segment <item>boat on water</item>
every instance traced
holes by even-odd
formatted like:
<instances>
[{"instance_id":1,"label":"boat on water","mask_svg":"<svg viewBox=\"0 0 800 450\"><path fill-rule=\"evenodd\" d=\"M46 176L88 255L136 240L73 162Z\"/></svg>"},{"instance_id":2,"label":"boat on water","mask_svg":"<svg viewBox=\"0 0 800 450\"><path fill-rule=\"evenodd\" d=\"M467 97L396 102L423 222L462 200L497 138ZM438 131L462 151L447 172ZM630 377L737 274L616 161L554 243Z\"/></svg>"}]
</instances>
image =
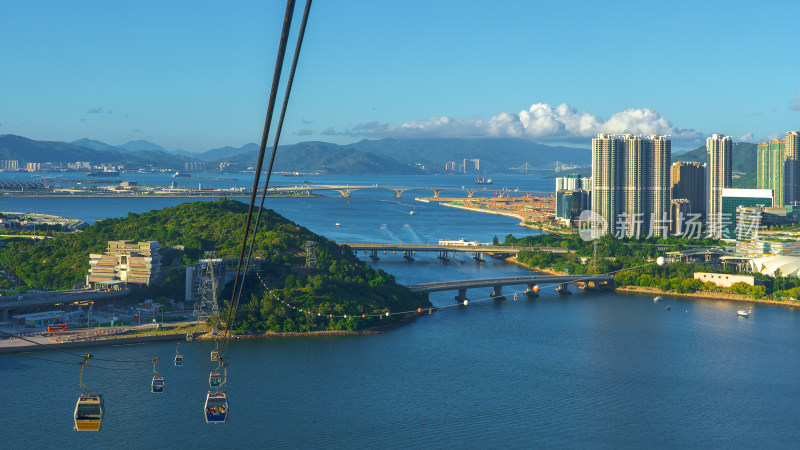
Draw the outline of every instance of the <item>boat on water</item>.
<instances>
[{"instance_id":1,"label":"boat on water","mask_svg":"<svg viewBox=\"0 0 800 450\"><path fill-rule=\"evenodd\" d=\"M338 222L336 222L335 225L336 227L340 227L342 225Z\"/></svg>"},{"instance_id":2,"label":"boat on water","mask_svg":"<svg viewBox=\"0 0 800 450\"><path fill-rule=\"evenodd\" d=\"M737 316L742 317L748 318L749 316L749 311L743 310L743 309L737 311Z\"/></svg>"},{"instance_id":3,"label":"boat on water","mask_svg":"<svg viewBox=\"0 0 800 450\"><path fill-rule=\"evenodd\" d=\"M653 300L653 302L658 302L664 299L660 296L656 296Z\"/></svg>"},{"instance_id":4,"label":"boat on water","mask_svg":"<svg viewBox=\"0 0 800 450\"><path fill-rule=\"evenodd\" d=\"M475 180L475 184L484 185L489 185L493 184L493 182L491 178L485 177L480 177Z\"/></svg>"},{"instance_id":5,"label":"boat on water","mask_svg":"<svg viewBox=\"0 0 800 450\"><path fill-rule=\"evenodd\" d=\"M414 212L413 210L409 212L410 215L414 215L415 214L415 210Z\"/></svg>"},{"instance_id":6,"label":"boat on water","mask_svg":"<svg viewBox=\"0 0 800 450\"><path fill-rule=\"evenodd\" d=\"M284 172L282 175L285 177L293 177L300 176L300 173L298 172Z\"/></svg>"},{"instance_id":7,"label":"boat on water","mask_svg":"<svg viewBox=\"0 0 800 450\"><path fill-rule=\"evenodd\" d=\"M177 171L172 175L172 177L177 178L191 178L191 174L189 173Z\"/></svg>"}]
</instances>

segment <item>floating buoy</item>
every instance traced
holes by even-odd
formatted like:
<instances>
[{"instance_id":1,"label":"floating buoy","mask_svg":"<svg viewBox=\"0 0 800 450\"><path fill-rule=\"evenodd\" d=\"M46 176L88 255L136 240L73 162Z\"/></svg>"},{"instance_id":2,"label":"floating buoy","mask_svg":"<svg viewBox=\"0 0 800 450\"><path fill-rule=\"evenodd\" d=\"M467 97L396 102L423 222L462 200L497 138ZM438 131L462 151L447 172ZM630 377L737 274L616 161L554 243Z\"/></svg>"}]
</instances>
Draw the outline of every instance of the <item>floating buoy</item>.
<instances>
[{"instance_id":1,"label":"floating buoy","mask_svg":"<svg viewBox=\"0 0 800 450\"><path fill-rule=\"evenodd\" d=\"M536 284L533 288L533 292L536 293L538 293L540 289Z\"/></svg>"},{"instance_id":2,"label":"floating buoy","mask_svg":"<svg viewBox=\"0 0 800 450\"><path fill-rule=\"evenodd\" d=\"M418 308L417 312L420 313L422 312L422 309L420 308Z\"/></svg>"},{"instance_id":3,"label":"floating buoy","mask_svg":"<svg viewBox=\"0 0 800 450\"><path fill-rule=\"evenodd\" d=\"M465 299L463 302L463 305L467 306L469 304L469 300Z\"/></svg>"},{"instance_id":4,"label":"floating buoy","mask_svg":"<svg viewBox=\"0 0 800 450\"><path fill-rule=\"evenodd\" d=\"M389 312L386 312L386 313L387 318L390 314Z\"/></svg>"},{"instance_id":5,"label":"floating buoy","mask_svg":"<svg viewBox=\"0 0 800 450\"><path fill-rule=\"evenodd\" d=\"M362 318L366 318L366 315L364 314L362 314Z\"/></svg>"},{"instance_id":6,"label":"floating buoy","mask_svg":"<svg viewBox=\"0 0 800 450\"><path fill-rule=\"evenodd\" d=\"M517 298L517 293L514 293L513 296L513 300L515 300L516 302Z\"/></svg>"}]
</instances>

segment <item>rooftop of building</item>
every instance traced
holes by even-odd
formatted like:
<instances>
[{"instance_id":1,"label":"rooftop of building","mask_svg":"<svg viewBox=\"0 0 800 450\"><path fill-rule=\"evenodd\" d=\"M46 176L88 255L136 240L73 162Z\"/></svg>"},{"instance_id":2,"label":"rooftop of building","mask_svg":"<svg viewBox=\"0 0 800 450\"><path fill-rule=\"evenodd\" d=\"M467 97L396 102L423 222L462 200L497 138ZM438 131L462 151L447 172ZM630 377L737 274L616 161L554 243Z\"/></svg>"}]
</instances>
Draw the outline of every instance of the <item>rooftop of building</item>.
<instances>
[{"instance_id":1,"label":"rooftop of building","mask_svg":"<svg viewBox=\"0 0 800 450\"><path fill-rule=\"evenodd\" d=\"M729 188L723 188L721 196L726 197L754 198L769 198L771 199L773 195L773 191L769 189L751 189Z\"/></svg>"}]
</instances>

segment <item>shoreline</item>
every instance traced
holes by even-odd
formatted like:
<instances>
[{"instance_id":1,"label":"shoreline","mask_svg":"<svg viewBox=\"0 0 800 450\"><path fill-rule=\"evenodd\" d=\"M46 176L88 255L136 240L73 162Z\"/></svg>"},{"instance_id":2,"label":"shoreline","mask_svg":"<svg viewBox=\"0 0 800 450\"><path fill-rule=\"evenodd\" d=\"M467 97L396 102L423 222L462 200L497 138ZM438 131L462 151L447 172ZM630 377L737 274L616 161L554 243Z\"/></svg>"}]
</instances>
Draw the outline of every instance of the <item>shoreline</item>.
<instances>
[{"instance_id":1,"label":"shoreline","mask_svg":"<svg viewBox=\"0 0 800 450\"><path fill-rule=\"evenodd\" d=\"M186 341L186 333L182 331L175 333L163 334L104 337L99 339L56 343L52 342L30 343L21 344L16 342L11 345L4 345L0 342L0 355L11 355L19 353L27 353L91 347L99 347L133 345L172 341ZM322 330L306 332L274 332L270 331L260 334L234 335L230 340L248 340L305 337L323 337L377 335L382 334L390 330L407 325L417 320L422 314L410 313L397 322L370 327L360 330ZM192 332L193 340L211 342L224 339L222 335L213 337L209 331L203 332Z\"/></svg>"},{"instance_id":2,"label":"shoreline","mask_svg":"<svg viewBox=\"0 0 800 450\"><path fill-rule=\"evenodd\" d=\"M737 294L706 291L690 293L663 292L657 288L652 287L634 286L623 286L615 289L615 292L623 294L654 294L658 296L710 300L718 300L732 302L759 304L777 306L781 306L789 308L800 308L800 302L795 303L791 303L769 299L756 299L744 294Z\"/></svg>"},{"instance_id":3,"label":"shoreline","mask_svg":"<svg viewBox=\"0 0 800 450\"><path fill-rule=\"evenodd\" d=\"M519 214L510 211L494 210L490 210L472 206L458 205L451 203L449 201L440 201L434 198L420 198L415 200L426 202L436 201L443 206L475 212L506 216L520 220L518 226L548 233L565 235L574 234L570 232L550 229L543 226L529 224L525 222L525 217Z\"/></svg>"},{"instance_id":4,"label":"shoreline","mask_svg":"<svg viewBox=\"0 0 800 450\"><path fill-rule=\"evenodd\" d=\"M718 292L704 291L689 293L664 292L659 289L654 287L634 286L621 286L615 288L613 292L623 294L653 295L657 296L683 298L693 299L716 300L743 303L748 303L779 306L790 308L800 308L800 302L792 303L768 299L756 299L745 294L738 294ZM562 276L565 274L549 269L544 269L527 265L516 260L516 257L508 257L506 261L529 269L533 271L554 275Z\"/></svg>"}]
</instances>

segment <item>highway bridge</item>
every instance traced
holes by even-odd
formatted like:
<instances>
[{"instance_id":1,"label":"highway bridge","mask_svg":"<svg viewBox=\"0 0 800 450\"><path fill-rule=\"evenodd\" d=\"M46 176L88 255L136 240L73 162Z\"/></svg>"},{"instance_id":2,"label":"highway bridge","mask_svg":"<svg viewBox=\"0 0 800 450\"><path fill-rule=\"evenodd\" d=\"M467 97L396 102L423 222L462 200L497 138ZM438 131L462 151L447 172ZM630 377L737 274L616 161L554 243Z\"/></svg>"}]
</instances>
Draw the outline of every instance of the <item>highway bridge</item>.
<instances>
[{"instance_id":1,"label":"highway bridge","mask_svg":"<svg viewBox=\"0 0 800 450\"><path fill-rule=\"evenodd\" d=\"M547 275L537 275L535 276L525 276L453 281L423 283L407 287L414 292L434 292L454 290L459 291L455 298L460 301L467 300L467 289L489 287L493 289L490 294L491 298L503 299L502 286L526 286L525 294L529 296L538 296L538 285L557 284L556 291L562 294L570 294L567 284L577 284L585 289L596 290L613 290L613 275L583 275L569 276Z\"/></svg>"},{"instance_id":2,"label":"highway bridge","mask_svg":"<svg viewBox=\"0 0 800 450\"><path fill-rule=\"evenodd\" d=\"M488 245L447 245L425 244L399 244L383 243L379 244L341 243L340 245L349 247L355 252L362 251L375 261L379 260L380 251L385 255L389 252L396 254L400 251L404 258L410 261L414 260L413 255L417 252L439 252L439 260L446 261L456 253L472 253L475 261L482 261L485 253L507 255L515 255L524 250L535 251L542 251L552 253L565 253L569 251L561 247L531 247Z\"/></svg>"},{"instance_id":3,"label":"highway bridge","mask_svg":"<svg viewBox=\"0 0 800 450\"><path fill-rule=\"evenodd\" d=\"M281 185L268 188L267 192L279 194L284 193L303 193L308 195L312 194L316 191L335 191L340 193L341 197L350 197L352 192L362 190L386 190L393 191L396 198L401 198L406 191L417 190L427 191L431 192L433 198L439 198L442 192L453 192L466 193L468 198L473 198L476 193L488 193L494 196L501 194L506 194L519 197L524 196L553 196L554 192L545 192L499 189L491 189L471 187L434 187L412 186L346 185L300 184L302 185Z\"/></svg>"},{"instance_id":4,"label":"highway bridge","mask_svg":"<svg viewBox=\"0 0 800 450\"><path fill-rule=\"evenodd\" d=\"M130 293L128 289L106 291L84 290L50 291L0 297L0 321L4 321L8 320L10 311L39 311L44 309L51 308L56 305L69 304L80 302L91 302L111 299L126 296Z\"/></svg>"}]
</instances>

